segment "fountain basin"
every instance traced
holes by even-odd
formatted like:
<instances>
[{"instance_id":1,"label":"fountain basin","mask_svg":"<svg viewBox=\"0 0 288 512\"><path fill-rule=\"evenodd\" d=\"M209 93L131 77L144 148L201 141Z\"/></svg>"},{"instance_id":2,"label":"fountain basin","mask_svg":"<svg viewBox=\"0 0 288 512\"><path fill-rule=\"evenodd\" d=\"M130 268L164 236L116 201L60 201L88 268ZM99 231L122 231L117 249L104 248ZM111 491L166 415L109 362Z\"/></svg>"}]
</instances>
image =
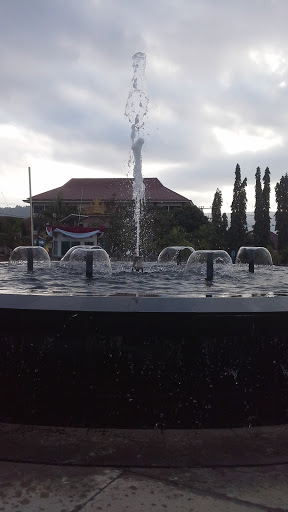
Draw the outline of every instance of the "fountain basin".
<instances>
[{"instance_id":1,"label":"fountain basin","mask_svg":"<svg viewBox=\"0 0 288 512\"><path fill-rule=\"evenodd\" d=\"M201 298L175 297L141 297L134 295L102 297L88 296L53 296L2 294L0 298L1 341L0 376L1 421L71 426L134 428L202 428L239 427L255 425L268 425L288 422L288 337L286 328L288 317L288 297L205 297Z\"/></svg>"}]
</instances>

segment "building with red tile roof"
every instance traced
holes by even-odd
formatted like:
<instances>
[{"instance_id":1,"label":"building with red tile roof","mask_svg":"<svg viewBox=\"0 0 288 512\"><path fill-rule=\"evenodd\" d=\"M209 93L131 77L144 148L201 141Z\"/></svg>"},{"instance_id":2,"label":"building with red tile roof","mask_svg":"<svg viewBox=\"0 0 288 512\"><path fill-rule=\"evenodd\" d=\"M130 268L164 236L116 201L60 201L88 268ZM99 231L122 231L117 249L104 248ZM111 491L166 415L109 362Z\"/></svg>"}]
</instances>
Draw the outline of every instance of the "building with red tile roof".
<instances>
[{"instance_id":1,"label":"building with red tile roof","mask_svg":"<svg viewBox=\"0 0 288 512\"><path fill-rule=\"evenodd\" d=\"M50 244L52 258L61 258L70 247L83 243L82 239L85 238L84 245L98 245L98 239L109 226L109 217L115 206L120 204L124 205L133 202L133 178L73 178L60 187L32 196L33 215L36 219L60 197L63 207L74 206L78 214L71 214L59 222L64 224L50 227L50 236L52 240ZM145 198L146 203L169 210L176 207L180 208L191 203L189 199L167 188L156 178L144 178ZM84 231L75 235L75 221L79 225L80 220L83 226L76 229ZM30 199L25 199L24 202L30 203Z\"/></svg>"},{"instance_id":2,"label":"building with red tile roof","mask_svg":"<svg viewBox=\"0 0 288 512\"><path fill-rule=\"evenodd\" d=\"M133 178L73 178L60 187L32 196L33 210L35 214L42 212L60 195L64 204L68 206L74 204L82 208L96 200L106 205L114 203L122 204L132 201L133 197ZM144 178L145 192L145 202L169 209L175 207L181 207L192 202L189 199L167 188L156 178ZM25 199L24 202L30 203L30 199Z\"/></svg>"}]
</instances>

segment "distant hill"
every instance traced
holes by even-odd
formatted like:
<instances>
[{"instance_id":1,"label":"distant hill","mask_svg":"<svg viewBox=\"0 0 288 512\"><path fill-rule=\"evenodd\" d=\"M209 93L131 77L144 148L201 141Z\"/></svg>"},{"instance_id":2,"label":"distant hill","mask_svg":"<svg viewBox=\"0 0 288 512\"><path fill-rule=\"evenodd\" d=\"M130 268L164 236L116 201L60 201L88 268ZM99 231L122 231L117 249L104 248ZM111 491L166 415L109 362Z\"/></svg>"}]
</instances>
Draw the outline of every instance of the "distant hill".
<instances>
[{"instance_id":1,"label":"distant hill","mask_svg":"<svg viewBox=\"0 0 288 512\"><path fill-rule=\"evenodd\" d=\"M0 216L8 216L22 218L29 218L30 216L30 206L21 206L17 205L16 207L6 207L0 208Z\"/></svg>"},{"instance_id":2,"label":"distant hill","mask_svg":"<svg viewBox=\"0 0 288 512\"><path fill-rule=\"evenodd\" d=\"M254 212L247 212L247 223L248 231L250 231L252 230L255 223L254 214ZM271 212L271 211L269 212L270 218L270 231L275 233L275 213L277 212ZM230 215L229 213L229 221L230 219L231 213Z\"/></svg>"}]
</instances>

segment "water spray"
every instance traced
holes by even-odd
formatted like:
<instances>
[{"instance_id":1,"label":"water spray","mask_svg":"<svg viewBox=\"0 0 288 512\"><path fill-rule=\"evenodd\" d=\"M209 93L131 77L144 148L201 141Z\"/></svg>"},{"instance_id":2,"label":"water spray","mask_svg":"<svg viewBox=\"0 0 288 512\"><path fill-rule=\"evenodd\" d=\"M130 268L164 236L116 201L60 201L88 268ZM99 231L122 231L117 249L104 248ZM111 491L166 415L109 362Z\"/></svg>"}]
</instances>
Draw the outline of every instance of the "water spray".
<instances>
[{"instance_id":1,"label":"water spray","mask_svg":"<svg viewBox=\"0 0 288 512\"><path fill-rule=\"evenodd\" d=\"M91 278L93 277L93 253L90 249L90 251L87 251L86 256L86 277Z\"/></svg>"},{"instance_id":2,"label":"water spray","mask_svg":"<svg viewBox=\"0 0 288 512\"><path fill-rule=\"evenodd\" d=\"M29 247L27 250L27 270L31 272L33 271L33 259L34 261L33 254L33 247Z\"/></svg>"},{"instance_id":3,"label":"water spray","mask_svg":"<svg viewBox=\"0 0 288 512\"><path fill-rule=\"evenodd\" d=\"M130 168L133 164L133 199L135 203L134 218L136 226L136 246L135 255L138 259L138 265L140 258L140 227L141 211L145 198L145 188L142 175L142 155L141 153L144 142L144 119L148 111L148 98L146 93L145 78L146 56L143 52L138 52L132 57L133 73L131 87L126 104L125 113L131 125L131 151L128 165Z\"/></svg>"},{"instance_id":4,"label":"water spray","mask_svg":"<svg viewBox=\"0 0 288 512\"><path fill-rule=\"evenodd\" d=\"M213 279L213 274L214 270L213 265L213 253L211 252L207 254L207 269L206 280L208 281L212 281Z\"/></svg>"},{"instance_id":5,"label":"water spray","mask_svg":"<svg viewBox=\"0 0 288 512\"><path fill-rule=\"evenodd\" d=\"M249 271L250 273L254 273L255 258L255 254L254 251L248 251L248 255Z\"/></svg>"}]
</instances>

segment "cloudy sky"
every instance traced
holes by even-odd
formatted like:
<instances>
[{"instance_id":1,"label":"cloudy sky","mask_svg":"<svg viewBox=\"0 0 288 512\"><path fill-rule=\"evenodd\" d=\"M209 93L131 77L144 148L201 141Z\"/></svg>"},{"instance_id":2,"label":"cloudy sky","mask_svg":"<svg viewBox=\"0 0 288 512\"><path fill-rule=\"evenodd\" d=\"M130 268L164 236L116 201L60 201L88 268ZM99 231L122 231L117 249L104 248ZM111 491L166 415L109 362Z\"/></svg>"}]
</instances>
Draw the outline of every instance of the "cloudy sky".
<instances>
[{"instance_id":1,"label":"cloudy sky","mask_svg":"<svg viewBox=\"0 0 288 512\"><path fill-rule=\"evenodd\" d=\"M128 163L130 144L130 124L124 113L133 73L132 57L137 51L146 53L146 82L149 99L149 109L144 131L143 172L144 177L158 177L164 185L191 199L198 206L210 207L217 186L223 193L223 211L230 211L236 163L240 163L242 178L247 177L248 212L254 210L255 167L260 166L263 174L267 165L271 172L271 209L275 209L274 186L288 170L288 119L287 98L288 76L288 0L134 0L8 0L0 3L0 206L21 204L29 194L28 165L32 175L32 193L36 194L60 186L73 177L118 177L132 175Z\"/></svg>"}]
</instances>

